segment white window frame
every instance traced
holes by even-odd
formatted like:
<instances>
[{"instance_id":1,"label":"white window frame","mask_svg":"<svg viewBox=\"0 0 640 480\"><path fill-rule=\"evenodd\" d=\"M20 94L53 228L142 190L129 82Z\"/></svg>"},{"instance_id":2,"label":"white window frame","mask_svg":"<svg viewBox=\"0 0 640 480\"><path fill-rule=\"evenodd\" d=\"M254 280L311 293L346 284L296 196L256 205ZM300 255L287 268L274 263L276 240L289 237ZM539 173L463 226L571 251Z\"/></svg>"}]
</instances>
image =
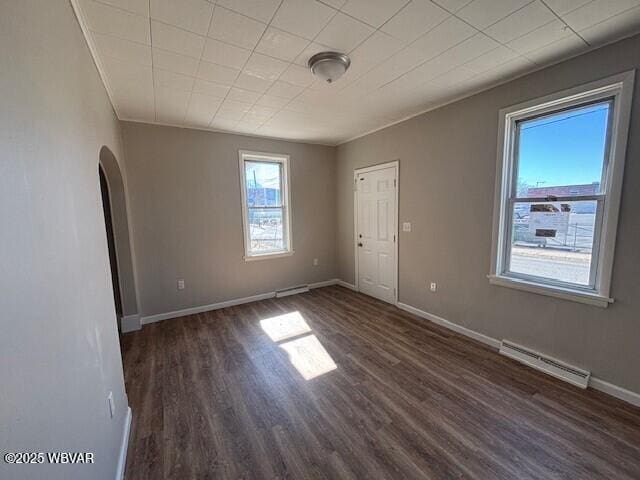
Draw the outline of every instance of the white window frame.
<instances>
[{"instance_id":1,"label":"white window frame","mask_svg":"<svg viewBox=\"0 0 640 480\"><path fill-rule=\"evenodd\" d=\"M239 150L239 167L241 194L244 240L244 260L248 261L277 258L289 256L294 254L291 230L291 207L289 165L290 155L282 154L274 154L268 153ZM278 163L281 167L281 176L282 206L283 216L283 233L285 249L262 253L252 253L250 250L251 243L247 199L245 161Z\"/></svg>"},{"instance_id":2,"label":"white window frame","mask_svg":"<svg viewBox=\"0 0 640 480\"><path fill-rule=\"evenodd\" d=\"M613 302L610 293L611 279L628 135L635 71L631 71L500 110L499 115L497 170L494 209L491 273L488 277L492 284L603 307ZM521 274L515 275L507 271L507 257L509 250L512 220L511 206L515 201L542 200L517 198L515 187L515 173L516 122L538 116L612 98L613 104L608 138L610 155L605 160L601 195L574 197L554 197L552 201L597 200L599 210L595 220L602 225L594 231L594 240L592 272L592 286L583 287Z\"/></svg>"}]
</instances>

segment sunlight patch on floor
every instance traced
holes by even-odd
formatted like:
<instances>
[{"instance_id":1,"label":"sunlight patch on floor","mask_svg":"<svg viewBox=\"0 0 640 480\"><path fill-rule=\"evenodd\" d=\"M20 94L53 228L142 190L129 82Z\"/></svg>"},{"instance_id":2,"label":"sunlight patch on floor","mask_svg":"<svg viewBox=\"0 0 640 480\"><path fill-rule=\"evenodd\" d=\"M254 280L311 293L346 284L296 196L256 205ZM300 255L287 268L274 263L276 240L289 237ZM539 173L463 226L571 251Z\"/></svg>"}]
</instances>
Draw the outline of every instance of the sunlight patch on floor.
<instances>
[{"instance_id":1,"label":"sunlight patch on floor","mask_svg":"<svg viewBox=\"0 0 640 480\"><path fill-rule=\"evenodd\" d=\"M260 321L261 327L274 342L278 342L307 333L311 332L311 329L302 316L298 311L293 312L273 317Z\"/></svg>"},{"instance_id":2,"label":"sunlight patch on floor","mask_svg":"<svg viewBox=\"0 0 640 480\"><path fill-rule=\"evenodd\" d=\"M266 319L260 321L260 325L270 339L277 343L288 355L291 364L295 367L305 380L309 380L336 369L337 366L329 354L315 335L301 314L296 311Z\"/></svg>"},{"instance_id":3,"label":"sunlight patch on floor","mask_svg":"<svg viewBox=\"0 0 640 480\"><path fill-rule=\"evenodd\" d=\"M331 357L314 334L303 337L281 344L280 347L288 353L291 363L306 380L312 379L330 371L337 369L337 366Z\"/></svg>"}]
</instances>

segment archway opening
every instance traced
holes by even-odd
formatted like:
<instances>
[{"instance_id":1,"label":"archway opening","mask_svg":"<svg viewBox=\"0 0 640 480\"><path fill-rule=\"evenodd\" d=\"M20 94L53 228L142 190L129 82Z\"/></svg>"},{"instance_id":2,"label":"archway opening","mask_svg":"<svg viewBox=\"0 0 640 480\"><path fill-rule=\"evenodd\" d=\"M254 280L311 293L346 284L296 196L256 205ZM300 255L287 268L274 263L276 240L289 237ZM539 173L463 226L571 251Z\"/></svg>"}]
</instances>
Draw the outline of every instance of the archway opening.
<instances>
[{"instance_id":1,"label":"archway opening","mask_svg":"<svg viewBox=\"0 0 640 480\"><path fill-rule=\"evenodd\" d=\"M100 185L102 200L104 216L110 267L112 280L112 285L115 309L118 320L118 328L121 329L120 320L123 315L122 302L122 298L120 290L117 255L115 244L115 238L112 214L111 209L111 204L109 188L103 168L99 166L99 171Z\"/></svg>"},{"instance_id":2,"label":"archway opening","mask_svg":"<svg viewBox=\"0 0 640 480\"><path fill-rule=\"evenodd\" d=\"M130 240L128 218L124 183L120 168L115 155L104 145L100 150L98 170L105 222L105 231L108 249L113 291L114 305L117 318L119 331L123 333L140 328L133 269L133 258Z\"/></svg>"}]
</instances>

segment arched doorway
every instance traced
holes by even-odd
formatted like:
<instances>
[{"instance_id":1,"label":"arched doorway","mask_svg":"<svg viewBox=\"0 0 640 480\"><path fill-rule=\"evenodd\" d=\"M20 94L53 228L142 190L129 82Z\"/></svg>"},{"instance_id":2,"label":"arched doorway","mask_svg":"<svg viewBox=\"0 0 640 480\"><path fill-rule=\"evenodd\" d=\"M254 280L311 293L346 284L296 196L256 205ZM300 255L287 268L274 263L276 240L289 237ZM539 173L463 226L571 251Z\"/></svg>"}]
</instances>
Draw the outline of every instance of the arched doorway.
<instances>
[{"instance_id":1,"label":"arched doorway","mask_svg":"<svg viewBox=\"0 0 640 480\"><path fill-rule=\"evenodd\" d=\"M110 195L107 181L102 166L99 166L99 174L102 202L104 215L110 266L112 281L112 285L115 309L118 320L118 328L121 329L120 320L123 315L122 300L118 270L117 254L115 246L115 239L111 207Z\"/></svg>"},{"instance_id":2,"label":"arched doorway","mask_svg":"<svg viewBox=\"0 0 640 480\"><path fill-rule=\"evenodd\" d=\"M118 330L124 333L140 328L133 269L132 251L130 243L128 219L124 184L119 165L113 153L104 145L100 151L98 171L105 222L105 229L110 263L115 311L118 321Z\"/></svg>"}]
</instances>

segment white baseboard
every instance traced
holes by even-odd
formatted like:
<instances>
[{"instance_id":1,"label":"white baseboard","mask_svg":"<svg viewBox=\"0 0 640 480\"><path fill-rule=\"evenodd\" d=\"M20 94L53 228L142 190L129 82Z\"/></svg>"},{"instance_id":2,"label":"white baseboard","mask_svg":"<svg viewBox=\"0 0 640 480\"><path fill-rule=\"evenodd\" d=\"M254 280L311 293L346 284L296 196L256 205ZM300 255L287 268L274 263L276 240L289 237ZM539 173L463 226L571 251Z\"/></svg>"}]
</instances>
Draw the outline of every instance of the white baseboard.
<instances>
[{"instance_id":1,"label":"white baseboard","mask_svg":"<svg viewBox=\"0 0 640 480\"><path fill-rule=\"evenodd\" d=\"M211 304L163 313L146 316L141 317L141 324L144 325L164 320L211 311L224 308L262 300L276 297L276 291L251 296L239 298ZM338 284L339 279L331 279L329 280L313 283L308 285L310 289L319 288Z\"/></svg>"},{"instance_id":2,"label":"white baseboard","mask_svg":"<svg viewBox=\"0 0 640 480\"><path fill-rule=\"evenodd\" d=\"M309 292L311 290L310 289L309 285L303 285L303 286L291 288L289 289L280 290L276 291L276 293L275 297L277 298L281 298L285 297Z\"/></svg>"},{"instance_id":3,"label":"white baseboard","mask_svg":"<svg viewBox=\"0 0 640 480\"><path fill-rule=\"evenodd\" d=\"M310 289L320 288L324 287L331 286L338 284L339 280L337 279L332 279L324 281L313 283L308 285Z\"/></svg>"},{"instance_id":4,"label":"white baseboard","mask_svg":"<svg viewBox=\"0 0 640 480\"><path fill-rule=\"evenodd\" d=\"M345 288L355 291L357 291L357 289L355 285L344 281L339 279L337 279L336 284Z\"/></svg>"},{"instance_id":5,"label":"white baseboard","mask_svg":"<svg viewBox=\"0 0 640 480\"><path fill-rule=\"evenodd\" d=\"M132 411L130 407L127 407L127 412L120 449L118 462L115 480L123 480L125 472L126 464L127 452L131 428L132 418Z\"/></svg>"},{"instance_id":6,"label":"white baseboard","mask_svg":"<svg viewBox=\"0 0 640 480\"><path fill-rule=\"evenodd\" d=\"M463 335L474 339L492 347L492 348L499 349L501 342L498 340L454 323L436 315L423 311L410 305L399 302L397 306L401 309L445 327Z\"/></svg>"},{"instance_id":7,"label":"white baseboard","mask_svg":"<svg viewBox=\"0 0 640 480\"><path fill-rule=\"evenodd\" d=\"M267 293L225 301L212 304L195 307L163 313L146 316L143 316L141 320L143 325L154 323L159 321L181 317L215 310L242 304L253 302L275 297L275 291Z\"/></svg>"},{"instance_id":8,"label":"white baseboard","mask_svg":"<svg viewBox=\"0 0 640 480\"><path fill-rule=\"evenodd\" d=\"M640 407L640 394L628 390L600 379L592 376L589 383L590 387L608 394L636 406Z\"/></svg>"},{"instance_id":9,"label":"white baseboard","mask_svg":"<svg viewBox=\"0 0 640 480\"><path fill-rule=\"evenodd\" d=\"M443 318L403 303L398 303L398 308L413 314L468 337L479 341L495 349L499 349L501 344L499 340L480 333L462 326L458 325ZM640 407L640 394L610 383L603 380L597 377L591 376L589 382L589 387L607 394L631 404Z\"/></svg>"},{"instance_id":10,"label":"white baseboard","mask_svg":"<svg viewBox=\"0 0 640 480\"><path fill-rule=\"evenodd\" d=\"M141 317L137 314L125 316L121 318L121 329L122 333L126 333L139 330L142 328Z\"/></svg>"}]
</instances>

